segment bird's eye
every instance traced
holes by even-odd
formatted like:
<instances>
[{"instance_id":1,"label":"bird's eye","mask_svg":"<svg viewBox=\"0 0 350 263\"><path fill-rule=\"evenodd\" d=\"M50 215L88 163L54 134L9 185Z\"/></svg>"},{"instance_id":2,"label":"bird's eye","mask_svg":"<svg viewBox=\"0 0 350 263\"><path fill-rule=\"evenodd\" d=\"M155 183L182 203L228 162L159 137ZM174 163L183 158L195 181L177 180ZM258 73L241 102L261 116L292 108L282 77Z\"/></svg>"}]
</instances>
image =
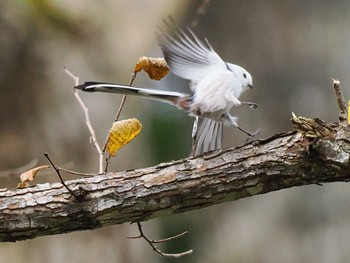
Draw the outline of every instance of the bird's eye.
<instances>
[{"instance_id":1,"label":"bird's eye","mask_svg":"<svg viewBox=\"0 0 350 263\"><path fill-rule=\"evenodd\" d=\"M246 78L247 78L247 76L244 72L243 77Z\"/></svg>"}]
</instances>

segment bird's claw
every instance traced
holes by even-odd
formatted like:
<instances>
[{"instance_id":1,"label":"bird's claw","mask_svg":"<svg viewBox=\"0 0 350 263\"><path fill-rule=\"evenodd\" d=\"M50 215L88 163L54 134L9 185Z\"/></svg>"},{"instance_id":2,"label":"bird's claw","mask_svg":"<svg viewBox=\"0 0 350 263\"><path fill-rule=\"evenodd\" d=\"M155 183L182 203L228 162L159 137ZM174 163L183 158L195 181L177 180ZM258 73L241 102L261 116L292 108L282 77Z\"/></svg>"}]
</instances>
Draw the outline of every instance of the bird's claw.
<instances>
[{"instance_id":1,"label":"bird's claw","mask_svg":"<svg viewBox=\"0 0 350 263\"><path fill-rule=\"evenodd\" d=\"M257 109L258 108L258 104L254 103L250 103L249 106L251 109Z\"/></svg>"},{"instance_id":2,"label":"bird's claw","mask_svg":"<svg viewBox=\"0 0 350 263\"><path fill-rule=\"evenodd\" d=\"M257 129L255 132L251 133L247 133L248 137L245 141L245 143L250 143L252 141L254 137L260 133L260 129Z\"/></svg>"},{"instance_id":3,"label":"bird's claw","mask_svg":"<svg viewBox=\"0 0 350 263\"><path fill-rule=\"evenodd\" d=\"M247 105L252 109L254 109L258 108L258 104L251 102L241 102L241 105Z\"/></svg>"}]
</instances>

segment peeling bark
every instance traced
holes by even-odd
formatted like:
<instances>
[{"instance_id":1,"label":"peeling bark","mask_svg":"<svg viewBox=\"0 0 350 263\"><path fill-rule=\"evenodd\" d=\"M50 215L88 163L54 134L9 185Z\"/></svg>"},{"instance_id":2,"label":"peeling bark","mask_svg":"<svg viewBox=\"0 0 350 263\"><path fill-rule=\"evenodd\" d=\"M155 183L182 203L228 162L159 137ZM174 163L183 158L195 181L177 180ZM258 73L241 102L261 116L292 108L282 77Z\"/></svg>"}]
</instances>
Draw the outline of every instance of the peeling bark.
<instances>
[{"instance_id":1,"label":"peeling bark","mask_svg":"<svg viewBox=\"0 0 350 263\"><path fill-rule=\"evenodd\" d=\"M333 182L348 182L350 178L349 160L350 152L349 132L343 129L326 138L308 138L296 132L281 133L267 139L256 141L242 146L208 154L197 158L192 158L165 163L152 167L127 171L114 172L66 182L67 186L80 196L79 201L73 196L59 183L38 185L22 189L0 189L0 241L15 241L80 230L93 229L108 225L137 221L143 221L153 218L183 212L295 186Z\"/></svg>"}]
</instances>

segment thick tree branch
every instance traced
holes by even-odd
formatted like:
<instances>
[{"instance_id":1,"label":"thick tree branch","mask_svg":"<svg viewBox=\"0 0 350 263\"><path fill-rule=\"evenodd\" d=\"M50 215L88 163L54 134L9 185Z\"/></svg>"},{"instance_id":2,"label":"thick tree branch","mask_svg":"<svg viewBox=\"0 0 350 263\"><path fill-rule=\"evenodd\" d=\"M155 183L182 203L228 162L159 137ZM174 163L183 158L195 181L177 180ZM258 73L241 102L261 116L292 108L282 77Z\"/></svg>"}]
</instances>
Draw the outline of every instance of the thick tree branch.
<instances>
[{"instance_id":1,"label":"thick tree branch","mask_svg":"<svg viewBox=\"0 0 350 263\"><path fill-rule=\"evenodd\" d=\"M66 182L69 189L80 195L79 201L60 183L38 185L22 189L10 190L0 189L0 241L14 241L80 230L97 228L108 225L145 220L196 209L295 186L333 182L348 182L350 178L349 160L350 152L349 131L343 128L341 132L328 133L325 138L310 138L296 132L281 133L267 139L253 142L242 146L208 154L202 157L185 159L157 165L153 167L105 174Z\"/></svg>"}]
</instances>

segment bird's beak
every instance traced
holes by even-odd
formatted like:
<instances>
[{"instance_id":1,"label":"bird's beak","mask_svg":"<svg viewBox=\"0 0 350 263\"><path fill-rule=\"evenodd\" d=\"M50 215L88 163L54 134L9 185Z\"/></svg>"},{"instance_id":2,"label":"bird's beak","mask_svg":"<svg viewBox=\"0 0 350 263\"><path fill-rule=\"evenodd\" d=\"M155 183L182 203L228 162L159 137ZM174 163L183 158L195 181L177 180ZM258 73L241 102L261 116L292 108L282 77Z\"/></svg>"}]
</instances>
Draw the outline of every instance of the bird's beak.
<instances>
[{"instance_id":1,"label":"bird's beak","mask_svg":"<svg viewBox=\"0 0 350 263\"><path fill-rule=\"evenodd\" d=\"M253 86L249 84L248 83L248 87L252 89L253 89Z\"/></svg>"}]
</instances>

